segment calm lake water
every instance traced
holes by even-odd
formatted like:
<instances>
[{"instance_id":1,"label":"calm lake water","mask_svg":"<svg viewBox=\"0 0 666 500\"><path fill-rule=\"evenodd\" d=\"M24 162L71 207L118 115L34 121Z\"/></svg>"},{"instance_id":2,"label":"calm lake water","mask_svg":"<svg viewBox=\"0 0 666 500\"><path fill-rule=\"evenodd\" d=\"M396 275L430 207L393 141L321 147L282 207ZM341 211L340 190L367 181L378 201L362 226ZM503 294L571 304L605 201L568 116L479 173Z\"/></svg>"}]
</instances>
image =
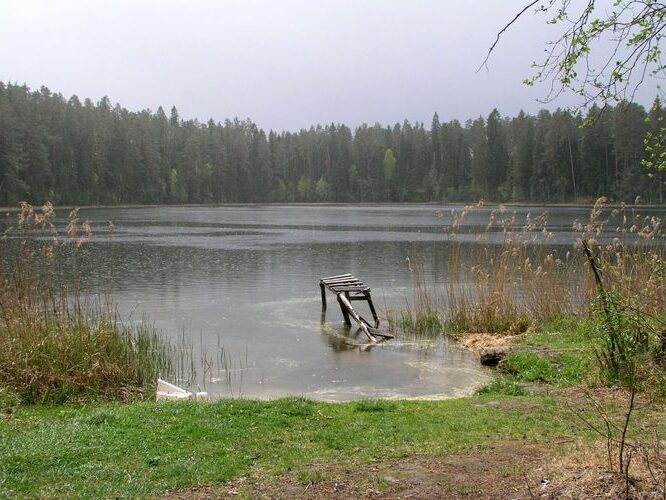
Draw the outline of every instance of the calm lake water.
<instances>
[{"instance_id":1,"label":"calm lake water","mask_svg":"<svg viewBox=\"0 0 666 500\"><path fill-rule=\"evenodd\" d=\"M318 282L320 277L351 272L372 287L373 298L381 314L388 307L397 308L412 299L413 281L405 260L422 262L434 284L446 281L447 225L451 223L450 207L426 205L334 206L252 206L124 208L81 209L80 218L91 220L96 235L85 247L82 270L87 288L111 294L125 320L140 321L146 316L170 338L187 337L197 355L204 351L211 362L204 375L199 367L199 385L215 395L254 398L271 398L293 394L324 400L345 400L367 398L442 398L467 394L489 379L489 374L478 363L477 358L443 336L433 341L389 341L365 351L346 336L341 313L330 292L327 315L322 317ZM569 249L577 236L571 231L572 221L589 219L589 208L550 208L549 229L554 232L553 243ZM465 236L472 243L486 227L491 208L483 208L466 219ZM521 226L527 213L541 214L540 208L512 207ZM114 231L108 231L108 221L113 221Z\"/></svg>"}]
</instances>

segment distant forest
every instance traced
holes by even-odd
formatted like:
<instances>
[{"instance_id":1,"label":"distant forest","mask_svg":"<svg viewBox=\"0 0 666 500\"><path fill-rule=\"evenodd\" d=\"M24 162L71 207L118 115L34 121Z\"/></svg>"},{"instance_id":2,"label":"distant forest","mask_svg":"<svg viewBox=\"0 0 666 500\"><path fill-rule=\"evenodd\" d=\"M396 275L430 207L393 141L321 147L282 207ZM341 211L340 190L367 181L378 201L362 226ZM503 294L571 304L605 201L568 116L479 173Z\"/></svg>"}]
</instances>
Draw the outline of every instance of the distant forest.
<instances>
[{"instance_id":1,"label":"distant forest","mask_svg":"<svg viewBox=\"0 0 666 500\"><path fill-rule=\"evenodd\" d=\"M649 129L657 130L666 112L658 103L648 114L640 104L624 103L604 110L592 126L580 127L588 117L597 116L599 109L591 109L587 117L564 110L541 111L535 116L521 112L513 118L504 117L495 109L487 116L461 123L455 120L443 124L435 114L429 127L408 121L390 126L364 124L354 129L341 124L318 125L295 132L265 132L249 120L200 121L182 119L174 106L168 116L162 108L132 112L104 98L96 103L73 96L68 99L43 87L33 92L26 86L0 83L0 205L11 205L23 199L37 204L47 200L62 204L111 204L277 202L377 202L432 201L563 202L589 200L604 194L616 201L632 201L639 195L647 202L663 203L664 173L650 180L641 164L644 153L644 138Z\"/></svg>"}]
</instances>

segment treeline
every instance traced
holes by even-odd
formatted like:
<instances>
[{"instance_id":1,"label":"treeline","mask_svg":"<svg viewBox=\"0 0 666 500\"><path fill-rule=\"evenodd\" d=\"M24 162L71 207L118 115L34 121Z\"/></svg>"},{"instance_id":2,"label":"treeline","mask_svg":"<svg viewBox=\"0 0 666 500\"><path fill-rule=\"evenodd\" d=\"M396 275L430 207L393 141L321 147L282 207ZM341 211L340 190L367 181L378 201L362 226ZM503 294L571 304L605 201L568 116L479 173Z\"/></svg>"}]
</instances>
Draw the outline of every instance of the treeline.
<instances>
[{"instance_id":1,"label":"treeline","mask_svg":"<svg viewBox=\"0 0 666 500\"><path fill-rule=\"evenodd\" d=\"M353 130L343 124L320 125L296 132L265 132L249 120L199 121L182 119L173 107L168 117L163 109L132 112L104 98L96 103L73 96L67 99L44 88L33 92L26 86L0 83L0 205L11 205L23 199L37 204L45 200L65 204L276 202L298 202L469 201L481 199L492 201L561 202L592 199L603 194L617 201L633 201L638 194L646 201L663 203L663 173L649 179L641 163L647 131L658 131L665 112L658 102L648 114L642 106L628 103L604 110L592 109L587 117L564 110L539 112L535 117L522 112L510 119L496 111L463 124L455 120L442 124L436 113L428 129L423 123L405 122L391 126L363 125ZM580 127L589 117L598 117L592 125Z\"/></svg>"}]
</instances>

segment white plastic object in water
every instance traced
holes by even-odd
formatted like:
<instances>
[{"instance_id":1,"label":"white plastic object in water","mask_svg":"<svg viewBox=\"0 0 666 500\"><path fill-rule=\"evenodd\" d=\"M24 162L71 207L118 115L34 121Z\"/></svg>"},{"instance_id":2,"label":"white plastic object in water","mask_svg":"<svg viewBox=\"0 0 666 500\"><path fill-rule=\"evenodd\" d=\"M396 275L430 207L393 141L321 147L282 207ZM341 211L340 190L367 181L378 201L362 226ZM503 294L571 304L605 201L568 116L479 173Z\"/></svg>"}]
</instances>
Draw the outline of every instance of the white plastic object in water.
<instances>
[{"instance_id":1,"label":"white plastic object in water","mask_svg":"<svg viewBox=\"0 0 666 500\"><path fill-rule=\"evenodd\" d=\"M198 392L192 393L175 385L158 378L157 383L156 399L159 401L162 400L170 400L174 401L183 400L204 401L208 400L208 392Z\"/></svg>"}]
</instances>

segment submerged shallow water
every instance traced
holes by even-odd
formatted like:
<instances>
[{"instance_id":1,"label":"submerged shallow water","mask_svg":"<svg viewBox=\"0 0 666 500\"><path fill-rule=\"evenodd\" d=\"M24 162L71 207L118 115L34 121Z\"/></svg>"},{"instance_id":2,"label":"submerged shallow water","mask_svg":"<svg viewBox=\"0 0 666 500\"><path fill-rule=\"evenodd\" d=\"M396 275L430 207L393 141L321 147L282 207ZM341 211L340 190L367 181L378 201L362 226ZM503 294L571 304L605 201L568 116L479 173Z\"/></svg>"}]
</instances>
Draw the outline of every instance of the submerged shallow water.
<instances>
[{"instance_id":1,"label":"submerged shallow water","mask_svg":"<svg viewBox=\"0 0 666 500\"><path fill-rule=\"evenodd\" d=\"M322 315L318 278L350 272L372 287L373 300L381 315L388 308L397 308L412 300L413 279L405 261L421 262L434 285L446 282L447 225L451 223L450 208L426 205L334 206L250 206L123 208L82 209L79 218L92 221L95 237L84 247L81 272L87 289L109 293L125 319L141 322L146 316L171 339L186 338L199 358L203 352L207 362L199 365L198 386L217 396L263 398L296 395L325 400L346 400L368 398L443 398L468 394L490 378L474 356L443 336L433 340L389 341L367 349L364 338L351 338L333 296L329 293L327 315ZM576 241L571 222L589 218L589 208L550 208L549 230L553 231L553 243L568 248ZM485 233L490 209L483 209L467 217L464 233L473 245L477 234ZM514 207L521 223L527 213L538 214L542 209Z\"/></svg>"}]
</instances>

